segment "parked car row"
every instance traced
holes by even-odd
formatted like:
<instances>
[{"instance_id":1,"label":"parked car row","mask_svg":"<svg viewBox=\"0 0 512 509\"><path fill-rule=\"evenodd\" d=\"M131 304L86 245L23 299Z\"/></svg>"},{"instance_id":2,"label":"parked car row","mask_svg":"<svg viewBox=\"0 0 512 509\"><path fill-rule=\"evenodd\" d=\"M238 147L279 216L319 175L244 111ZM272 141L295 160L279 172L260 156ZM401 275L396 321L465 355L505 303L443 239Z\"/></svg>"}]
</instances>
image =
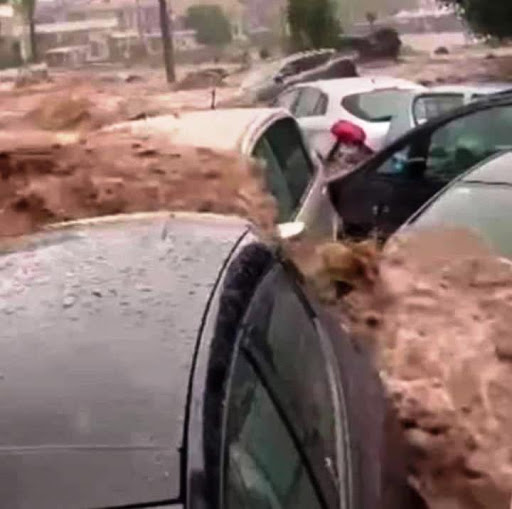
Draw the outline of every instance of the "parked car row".
<instances>
[{"instance_id":1,"label":"parked car row","mask_svg":"<svg viewBox=\"0 0 512 509\"><path fill-rule=\"evenodd\" d=\"M420 124L473 101L512 90L512 84L453 85L436 87L430 89L406 80L386 77L362 77L311 82L287 88L272 104L287 109L296 117L310 146L327 162L335 162L342 167L350 166L377 152Z\"/></svg>"},{"instance_id":2,"label":"parked car row","mask_svg":"<svg viewBox=\"0 0 512 509\"><path fill-rule=\"evenodd\" d=\"M341 219L343 232L349 236L363 237L376 230L385 238L394 232L419 209L446 186L472 168L493 156L512 149L512 94L498 94L483 100L477 101L420 125L394 142L348 174L342 172L329 178L329 190L333 204Z\"/></svg>"},{"instance_id":3,"label":"parked car row","mask_svg":"<svg viewBox=\"0 0 512 509\"><path fill-rule=\"evenodd\" d=\"M339 152L350 150L354 146L373 153L382 148L389 129L389 125L396 111L401 108L411 92L425 90L422 86L406 80L376 77L366 77L312 82L292 87L279 96L274 105L288 109L298 120L300 126L311 147L325 159L341 154L332 152L336 147Z\"/></svg>"}]
</instances>

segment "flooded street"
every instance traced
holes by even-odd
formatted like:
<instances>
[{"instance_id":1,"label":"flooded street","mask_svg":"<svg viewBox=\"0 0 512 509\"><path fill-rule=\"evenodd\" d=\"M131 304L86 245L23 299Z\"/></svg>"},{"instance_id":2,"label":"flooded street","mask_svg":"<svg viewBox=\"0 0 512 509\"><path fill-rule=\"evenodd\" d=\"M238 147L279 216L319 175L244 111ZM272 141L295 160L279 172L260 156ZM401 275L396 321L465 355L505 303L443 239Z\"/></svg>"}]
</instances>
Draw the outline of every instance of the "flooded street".
<instances>
[{"instance_id":1,"label":"flooded street","mask_svg":"<svg viewBox=\"0 0 512 509\"><path fill-rule=\"evenodd\" d=\"M381 251L373 244L309 243L306 251L293 251L291 257L310 283L323 293L327 303L359 338L369 345L402 428L408 452L407 463L410 484L421 494L430 509L509 509L512 492L512 265L492 252L477 237L465 231L434 231L407 238L397 237ZM178 116L189 110L209 110L213 104L228 104L236 99L243 73L232 73L224 86L184 90L170 89L160 71L122 71L89 73L79 71L50 73L50 81L17 86L11 81L0 83L0 240L37 231L53 223L96 216L162 210L240 215L254 222L261 231L275 238L276 204L266 189L260 169L240 155L207 149L175 146L171 136L137 136L123 132L105 132L100 129L115 123L167 114ZM487 59L484 54L405 57L398 62L361 65L361 75L389 75L429 84L511 80L512 56L508 49ZM349 284L354 291L340 298L332 282Z\"/></svg>"}]
</instances>

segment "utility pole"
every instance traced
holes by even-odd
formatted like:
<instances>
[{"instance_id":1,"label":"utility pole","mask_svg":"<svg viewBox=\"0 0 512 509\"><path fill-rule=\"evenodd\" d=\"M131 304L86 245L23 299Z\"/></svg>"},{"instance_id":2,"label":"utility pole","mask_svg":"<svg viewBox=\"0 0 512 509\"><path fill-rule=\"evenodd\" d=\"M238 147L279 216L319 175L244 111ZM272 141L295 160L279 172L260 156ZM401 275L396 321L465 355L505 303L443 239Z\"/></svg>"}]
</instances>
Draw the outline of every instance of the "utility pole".
<instances>
[{"instance_id":1,"label":"utility pole","mask_svg":"<svg viewBox=\"0 0 512 509\"><path fill-rule=\"evenodd\" d=\"M171 33L166 0L159 0L161 34L163 47L163 53L167 82L173 84L176 80L174 56L173 39Z\"/></svg>"}]
</instances>

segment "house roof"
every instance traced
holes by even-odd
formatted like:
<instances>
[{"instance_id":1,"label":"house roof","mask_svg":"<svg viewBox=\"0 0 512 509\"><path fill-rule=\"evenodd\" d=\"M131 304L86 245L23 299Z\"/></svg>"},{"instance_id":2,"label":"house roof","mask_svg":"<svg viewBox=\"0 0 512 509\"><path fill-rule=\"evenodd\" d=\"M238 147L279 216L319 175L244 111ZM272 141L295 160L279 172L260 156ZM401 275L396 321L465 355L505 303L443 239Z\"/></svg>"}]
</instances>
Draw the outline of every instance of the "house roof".
<instances>
[{"instance_id":1,"label":"house roof","mask_svg":"<svg viewBox=\"0 0 512 509\"><path fill-rule=\"evenodd\" d=\"M118 20L115 18L108 18L106 19L95 19L80 21L73 21L54 23L36 24L36 33L41 34L62 33L91 30L106 30L118 27Z\"/></svg>"}]
</instances>

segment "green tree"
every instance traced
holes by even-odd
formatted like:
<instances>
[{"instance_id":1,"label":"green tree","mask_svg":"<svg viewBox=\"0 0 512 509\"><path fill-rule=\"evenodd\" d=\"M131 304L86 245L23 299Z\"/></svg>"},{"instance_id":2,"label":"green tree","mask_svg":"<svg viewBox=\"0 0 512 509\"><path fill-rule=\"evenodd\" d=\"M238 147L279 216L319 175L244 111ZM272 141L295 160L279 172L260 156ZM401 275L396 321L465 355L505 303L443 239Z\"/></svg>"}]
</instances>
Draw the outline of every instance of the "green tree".
<instances>
[{"instance_id":1,"label":"green tree","mask_svg":"<svg viewBox=\"0 0 512 509\"><path fill-rule=\"evenodd\" d=\"M512 1L508 0L442 0L446 4L454 5L463 18L476 33L483 35L496 37L502 39L512 36Z\"/></svg>"},{"instance_id":2,"label":"green tree","mask_svg":"<svg viewBox=\"0 0 512 509\"><path fill-rule=\"evenodd\" d=\"M187 28L196 30L196 39L198 43L213 46L223 46L232 42L232 34L230 22L222 9L219 5L201 5L192 6L188 8L185 20L185 24Z\"/></svg>"},{"instance_id":3,"label":"green tree","mask_svg":"<svg viewBox=\"0 0 512 509\"><path fill-rule=\"evenodd\" d=\"M333 7L330 0L288 0L287 11L287 16L290 32L292 48L296 51L300 50L313 49L331 46L335 44L339 34L341 32L341 28L335 17Z\"/></svg>"}]
</instances>

